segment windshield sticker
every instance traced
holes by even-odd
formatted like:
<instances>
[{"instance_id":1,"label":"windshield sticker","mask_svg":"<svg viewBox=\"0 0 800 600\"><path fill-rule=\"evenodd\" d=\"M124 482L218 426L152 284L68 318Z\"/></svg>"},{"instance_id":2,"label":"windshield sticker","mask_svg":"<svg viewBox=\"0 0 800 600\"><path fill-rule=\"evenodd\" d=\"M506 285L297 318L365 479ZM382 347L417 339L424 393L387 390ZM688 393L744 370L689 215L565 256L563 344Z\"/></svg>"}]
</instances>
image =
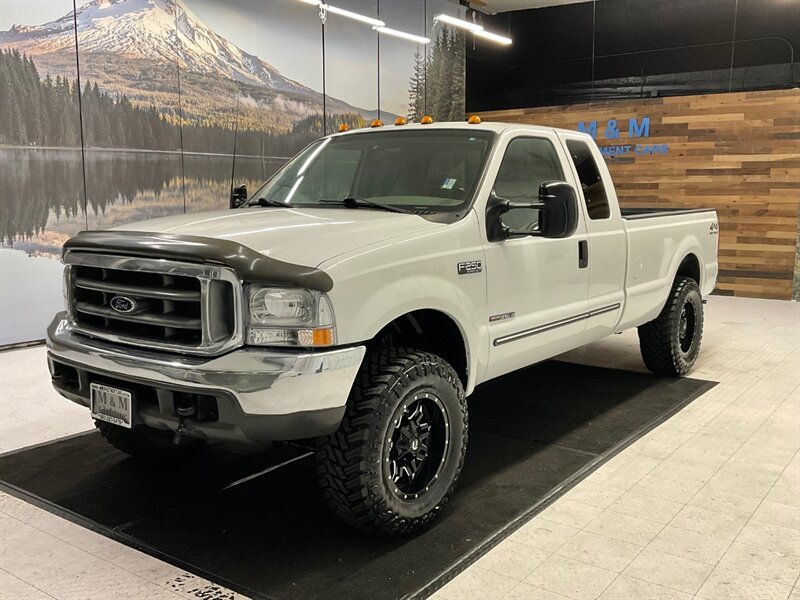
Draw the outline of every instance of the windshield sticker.
<instances>
[{"instance_id":1,"label":"windshield sticker","mask_svg":"<svg viewBox=\"0 0 800 600\"><path fill-rule=\"evenodd\" d=\"M454 178L446 178L443 183L441 187L441 189L445 189L449 190L453 188L457 180Z\"/></svg>"}]
</instances>

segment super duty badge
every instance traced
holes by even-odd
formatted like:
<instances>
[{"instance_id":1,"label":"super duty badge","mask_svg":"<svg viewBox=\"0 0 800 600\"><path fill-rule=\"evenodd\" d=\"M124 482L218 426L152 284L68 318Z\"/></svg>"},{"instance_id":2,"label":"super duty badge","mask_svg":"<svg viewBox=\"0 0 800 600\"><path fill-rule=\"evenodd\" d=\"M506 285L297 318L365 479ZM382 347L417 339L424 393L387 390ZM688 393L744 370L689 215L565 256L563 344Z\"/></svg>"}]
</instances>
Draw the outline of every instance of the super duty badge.
<instances>
[{"instance_id":1,"label":"super duty badge","mask_svg":"<svg viewBox=\"0 0 800 600\"><path fill-rule=\"evenodd\" d=\"M462 262L458 263L458 274L461 275L469 274L478 273L482 271L482 260L474 260L472 261Z\"/></svg>"}]
</instances>

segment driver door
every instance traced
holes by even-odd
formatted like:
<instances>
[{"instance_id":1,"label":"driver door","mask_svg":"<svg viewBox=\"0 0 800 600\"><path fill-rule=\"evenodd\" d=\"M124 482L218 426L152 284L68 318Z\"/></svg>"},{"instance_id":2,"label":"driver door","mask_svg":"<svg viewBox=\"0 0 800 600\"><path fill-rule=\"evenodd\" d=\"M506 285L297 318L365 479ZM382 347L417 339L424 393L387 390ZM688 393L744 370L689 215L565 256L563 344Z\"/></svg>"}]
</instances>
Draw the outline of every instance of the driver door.
<instances>
[{"instance_id":1,"label":"driver door","mask_svg":"<svg viewBox=\"0 0 800 600\"><path fill-rule=\"evenodd\" d=\"M551 357L578 345L585 328L589 279L588 271L579 260L579 244L586 241L586 225L580 212L578 227L572 237L557 239L530 236L486 243L487 298L490 341L490 360L486 378L493 378ZM568 159L555 135L544 134L512 138L507 145L494 184L495 195L518 202L538 202L539 186L544 181L566 181L575 187L571 173L565 174L562 167ZM537 231L540 210L536 209L513 209L502 216L503 223L513 229Z\"/></svg>"}]
</instances>

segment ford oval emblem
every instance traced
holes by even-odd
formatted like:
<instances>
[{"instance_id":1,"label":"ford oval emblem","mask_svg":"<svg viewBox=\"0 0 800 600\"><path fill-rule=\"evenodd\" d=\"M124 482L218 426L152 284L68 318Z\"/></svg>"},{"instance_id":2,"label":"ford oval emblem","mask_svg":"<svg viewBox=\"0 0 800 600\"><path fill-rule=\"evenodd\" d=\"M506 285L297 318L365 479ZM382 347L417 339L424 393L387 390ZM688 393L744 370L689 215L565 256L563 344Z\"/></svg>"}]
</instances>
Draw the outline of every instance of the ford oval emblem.
<instances>
[{"instance_id":1,"label":"ford oval emblem","mask_svg":"<svg viewBox=\"0 0 800 600\"><path fill-rule=\"evenodd\" d=\"M124 296L115 296L111 298L110 303L109 303L112 309L120 313L129 313L133 311L137 306L136 302L132 298Z\"/></svg>"}]
</instances>

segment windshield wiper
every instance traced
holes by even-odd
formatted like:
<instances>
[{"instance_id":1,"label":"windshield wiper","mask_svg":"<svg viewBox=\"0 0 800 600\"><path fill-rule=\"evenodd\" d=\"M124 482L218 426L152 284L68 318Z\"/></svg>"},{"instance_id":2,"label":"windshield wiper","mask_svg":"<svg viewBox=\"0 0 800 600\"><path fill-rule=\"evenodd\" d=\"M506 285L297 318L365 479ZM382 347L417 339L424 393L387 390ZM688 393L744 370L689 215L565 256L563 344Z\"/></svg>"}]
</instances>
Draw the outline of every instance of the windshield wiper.
<instances>
[{"instance_id":1,"label":"windshield wiper","mask_svg":"<svg viewBox=\"0 0 800 600\"><path fill-rule=\"evenodd\" d=\"M414 214L415 211L402 208L395 206L375 202L364 198L348 196L340 200L334 199L320 199L319 203L327 203L340 204L348 208L356 208L360 206L366 206L380 209L392 212L410 214Z\"/></svg>"},{"instance_id":2,"label":"windshield wiper","mask_svg":"<svg viewBox=\"0 0 800 600\"><path fill-rule=\"evenodd\" d=\"M288 207L292 204L269 198L265 198L261 197L257 201L252 203L248 203L248 206L253 206L257 205L263 207L269 206L284 207Z\"/></svg>"}]
</instances>

